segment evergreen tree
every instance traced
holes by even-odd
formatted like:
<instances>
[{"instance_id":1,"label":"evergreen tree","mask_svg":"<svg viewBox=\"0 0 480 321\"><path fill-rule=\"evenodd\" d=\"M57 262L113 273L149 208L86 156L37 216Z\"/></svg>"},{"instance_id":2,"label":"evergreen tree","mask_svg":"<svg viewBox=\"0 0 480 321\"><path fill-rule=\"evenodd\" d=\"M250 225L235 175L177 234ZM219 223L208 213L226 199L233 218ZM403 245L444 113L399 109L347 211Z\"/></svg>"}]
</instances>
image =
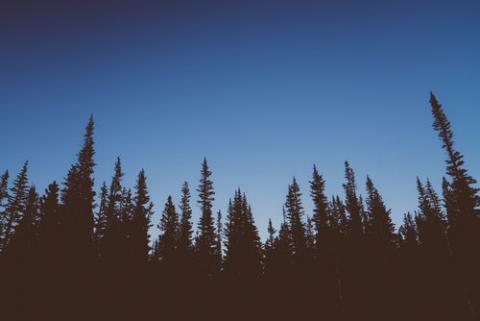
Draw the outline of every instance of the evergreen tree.
<instances>
[{"instance_id":1,"label":"evergreen tree","mask_svg":"<svg viewBox=\"0 0 480 321\"><path fill-rule=\"evenodd\" d=\"M68 232L71 255L71 259L78 262L85 262L93 258L94 226L94 213L93 213L95 193L93 189L94 183L93 173L95 164L93 158L95 153L93 136L94 128L93 116L91 116L87 124L85 131L83 145L77 156L77 161L71 167L67 175L64 188L62 192L63 208L66 215L66 228Z\"/></svg>"},{"instance_id":2,"label":"evergreen tree","mask_svg":"<svg viewBox=\"0 0 480 321\"><path fill-rule=\"evenodd\" d=\"M419 178L417 178L417 186L419 206L419 212L417 216L417 223L420 242L424 245L431 247L431 251L439 252L438 251L446 253L447 249L446 228L446 222L440 205L440 201L429 180L427 180L426 186L423 185Z\"/></svg>"},{"instance_id":3,"label":"evergreen tree","mask_svg":"<svg viewBox=\"0 0 480 321\"><path fill-rule=\"evenodd\" d=\"M151 217L153 214L153 203L151 202L147 187L146 178L143 168L138 174L135 189L135 193L132 220L131 240L133 247L132 252L138 262L146 262L150 250L149 241L149 229L151 225Z\"/></svg>"},{"instance_id":4,"label":"evergreen tree","mask_svg":"<svg viewBox=\"0 0 480 321\"><path fill-rule=\"evenodd\" d=\"M202 164L200 184L197 189L199 198L198 203L201 208L201 214L198 226L199 234L196 244L198 261L200 268L204 271L206 275L212 275L216 272L217 264L217 252L216 245L217 243L213 217L212 214L212 204L214 200L213 182L209 179L212 173L209 169L208 164L206 159L204 159Z\"/></svg>"},{"instance_id":5,"label":"evergreen tree","mask_svg":"<svg viewBox=\"0 0 480 321\"><path fill-rule=\"evenodd\" d=\"M166 264L171 266L176 263L178 243L178 215L172 200L172 196L168 196L167 201L164 208L158 228L160 229L161 233L158 240L158 247L157 258L161 263Z\"/></svg>"},{"instance_id":6,"label":"evergreen tree","mask_svg":"<svg viewBox=\"0 0 480 321\"><path fill-rule=\"evenodd\" d=\"M18 261L19 264L24 264L31 260L37 243L37 224L39 217L39 198L34 186L31 186L28 191L25 203L25 209L16 227L6 250L7 255Z\"/></svg>"},{"instance_id":7,"label":"evergreen tree","mask_svg":"<svg viewBox=\"0 0 480 321\"><path fill-rule=\"evenodd\" d=\"M264 246L264 275L268 276L272 276L271 275L275 268L274 266L275 262L275 248L276 236L275 238L276 231L274 227L273 226L271 219L269 217L267 231L268 232L268 236Z\"/></svg>"},{"instance_id":8,"label":"evergreen tree","mask_svg":"<svg viewBox=\"0 0 480 321\"><path fill-rule=\"evenodd\" d=\"M101 256L103 257L112 264L118 261L123 256L123 250L121 247L123 237L122 232L122 206L124 194L121 182L123 175L120 158L118 156L114 168L114 174L111 181L108 198L108 201L105 214L106 222L105 234L101 243Z\"/></svg>"},{"instance_id":9,"label":"evergreen tree","mask_svg":"<svg viewBox=\"0 0 480 321\"><path fill-rule=\"evenodd\" d=\"M13 235L14 230L22 218L25 212L27 198L28 180L27 174L28 166L28 161L26 161L16 177L10 190L10 195L8 195L8 204L5 210L4 217L4 229L1 249L4 253L9 244Z\"/></svg>"},{"instance_id":10,"label":"evergreen tree","mask_svg":"<svg viewBox=\"0 0 480 321\"><path fill-rule=\"evenodd\" d=\"M430 98L431 109L434 120L433 127L437 132L443 144L442 146L448 154L447 165L447 173L451 180L449 184L451 189L451 199L452 205L449 209L449 222L453 233L457 228L458 224L461 229L474 221L476 212L475 210L480 204L480 199L478 193L479 189L475 187L476 180L468 174L468 172L464 167L464 156L454 148L453 132L450 124L441 106L432 92Z\"/></svg>"},{"instance_id":11,"label":"evergreen tree","mask_svg":"<svg viewBox=\"0 0 480 321\"><path fill-rule=\"evenodd\" d=\"M399 233L401 242L400 244L401 248L409 249L413 249L417 247L418 243L418 236L417 229L415 221L409 212L403 215L403 223L399 229Z\"/></svg>"},{"instance_id":12,"label":"evergreen tree","mask_svg":"<svg viewBox=\"0 0 480 321\"><path fill-rule=\"evenodd\" d=\"M55 262L65 254L61 252L61 243L63 242L62 235L62 220L59 202L59 187L55 180L46 188L45 195L41 204L41 209L42 217L39 226L39 238L41 253L45 263Z\"/></svg>"},{"instance_id":13,"label":"evergreen tree","mask_svg":"<svg viewBox=\"0 0 480 321\"><path fill-rule=\"evenodd\" d=\"M289 186L285 204L286 214L289 223L289 227L291 235L291 249L295 264L296 263L305 263L306 259L306 239L305 224L303 221L303 206L301 200L301 196L300 189L294 177L292 182Z\"/></svg>"},{"instance_id":14,"label":"evergreen tree","mask_svg":"<svg viewBox=\"0 0 480 321\"><path fill-rule=\"evenodd\" d=\"M312 179L310 182L310 194L312 198L314 206L312 220L315 226L316 231L315 236L316 240L315 241L317 247L327 246L327 242L329 232L328 221L328 201L325 195L325 183L322 176L318 172L316 167L314 164Z\"/></svg>"},{"instance_id":15,"label":"evergreen tree","mask_svg":"<svg viewBox=\"0 0 480 321\"><path fill-rule=\"evenodd\" d=\"M366 182L368 196L367 199L367 203L369 220L369 224L367 228L367 236L374 242L381 246L393 246L395 241L394 228L390 215L390 210L387 210L382 198L371 180L367 175L367 184Z\"/></svg>"},{"instance_id":16,"label":"evergreen tree","mask_svg":"<svg viewBox=\"0 0 480 321\"><path fill-rule=\"evenodd\" d=\"M96 246L98 251L101 251L102 242L105 236L107 228L107 222L108 200L108 187L104 181L101 187L99 196L100 200L99 207L98 205L98 210L95 217L95 240Z\"/></svg>"},{"instance_id":17,"label":"evergreen tree","mask_svg":"<svg viewBox=\"0 0 480 321\"><path fill-rule=\"evenodd\" d=\"M231 277L235 279L250 279L260 276L261 270L261 249L259 235L253 219L252 212L245 195L238 189L234 195L233 200L230 200L225 233L226 240L225 245L226 252L224 266L225 272Z\"/></svg>"},{"instance_id":18,"label":"evergreen tree","mask_svg":"<svg viewBox=\"0 0 480 321\"><path fill-rule=\"evenodd\" d=\"M349 214L349 233L352 239L357 241L361 239L363 234L362 219L361 212L362 208L362 204L359 200L356 193L356 189L355 174L348 161L345 161L345 176L346 182L342 185L345 191L346 201L346 208Z\"/></svg>"},{"instance_id":19,"label":"evergreen tree","mask_svg":"<svg viewBox=\"0 0 480 321\"><path fill-rule=\"evenodd\" d=\"M179 241L179 252L183 255L190 255L193 248L192 239L192 224L191 220L192 216L192 210L190 204L190 199L191 197L189 187L187 182L184 182L182 189L182 195L180 204L181 216L180 222Z\"/></svg>"}]
</instances>

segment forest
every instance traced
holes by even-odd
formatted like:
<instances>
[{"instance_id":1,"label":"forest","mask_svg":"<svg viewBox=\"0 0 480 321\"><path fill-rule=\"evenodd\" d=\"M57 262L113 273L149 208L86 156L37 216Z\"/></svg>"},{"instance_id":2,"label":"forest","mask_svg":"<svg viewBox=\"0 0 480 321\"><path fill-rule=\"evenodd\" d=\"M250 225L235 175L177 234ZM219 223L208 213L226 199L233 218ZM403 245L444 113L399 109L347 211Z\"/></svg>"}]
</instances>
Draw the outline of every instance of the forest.
<instances>
[{"instance_id":1,"label":"forest","mask_svg":"<svg viewBox=\"0 0 480 321\"><path fill-rule=\"evenodd\" d=\"M94 183L95 153L93 116L88 120L81 149L62 182L52 181L44 192L29 183L27 160L15 176L5 170L0 178L0 320L209 320L476 320L480 320L480 193L475 180L464 166L464 155L456 149L452 128L443 108L434 95L430 93L430 106L433 118L433 127L445 152L446 168L441 191L436 191L430 181L417 179L418 208L413 213L405 213L400 227L394 227L389 209L372 179L368 176L365 183L367 194L360 195L354 169L345 161L344 195L327 196L321 169L313 167L308 191L302 191L295 178L290 182L283 206L283 219L279 227L269 221L267 239L261 239L247 196L239 189L233 191L226 213L213 212L215 193L212 171L205 158L200 167L201 180L194 186L184 183L179 201L169 197L154 207L148 189L147 173L140 171L132 188L123 185L121 159L116 159L110 184L104 182L97 191ZM192 207L199 205L201 214L198 222L192 222ZM313 213L305 213L302 193L313 205ZM152 221L153 212L161 213L160 222ZM158 229L158 237L151 237L152 229Z\"/></svg>"}]
</instances>

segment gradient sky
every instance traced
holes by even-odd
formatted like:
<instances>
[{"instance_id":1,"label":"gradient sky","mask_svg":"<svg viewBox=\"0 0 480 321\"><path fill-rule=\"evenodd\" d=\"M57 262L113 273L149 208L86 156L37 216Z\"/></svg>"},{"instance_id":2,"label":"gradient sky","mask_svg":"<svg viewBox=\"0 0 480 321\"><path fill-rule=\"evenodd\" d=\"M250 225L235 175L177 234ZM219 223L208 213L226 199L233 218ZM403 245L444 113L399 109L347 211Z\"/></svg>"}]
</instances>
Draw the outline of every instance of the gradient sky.
<instances>
[{"instance_id":1,"label":"gradient sky","mask_svg":"<svg viewBox=\"0 0 480 321\"><path fill-rule=\"evenodd\" d=\"M343 162L348 159L356 171L362 194L367 173L373 178L398 224L403 213L416 209L415 176L430 177L437 187L444 172L444 154L432 129L428 98L430 89L436 93L453 125L458 149L465 154L467 166L474 177L480 178L479 118L480 64L480 1L145 1L2 1L0 5L0 170L8 169L15 175L24 161L30 160L30 180L42 191L51 180L62 181L81 144L84 127L90 114L94 114L96 125L96 188L111 177L116 155L122 158L126 184L132 186L139 168L145 168L152 197L156 207L155 225L169 193L178 200L181 183L187 179L193 189L198 183L201 160L207 156L212 169L216 192L215 209L224 209L235 188L241 187L251 202L259 230L265 235L268 216L278 225L288 184L295 175L301 185L307 215L312 210L307 185L314 162L326 179L328 194L342 193ZM200 211L195 207L195 220Z\"/></svg>"}]
</instances>

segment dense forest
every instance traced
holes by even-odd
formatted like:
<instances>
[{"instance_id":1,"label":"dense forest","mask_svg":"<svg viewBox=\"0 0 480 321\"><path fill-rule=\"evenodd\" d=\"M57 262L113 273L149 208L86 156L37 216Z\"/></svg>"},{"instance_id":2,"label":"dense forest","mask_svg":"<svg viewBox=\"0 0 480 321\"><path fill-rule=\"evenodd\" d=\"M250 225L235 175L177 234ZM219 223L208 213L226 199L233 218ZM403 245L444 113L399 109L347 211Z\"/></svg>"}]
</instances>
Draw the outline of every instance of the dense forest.
<instances>
[{"instance_id":1,"label":"dense forest","mask_svg":"<svg viewBox=\"0 0 480 321\"><path fill-rule=\"evenodd\" d=\"M366 179L366 195L359 195L354 169L345 161L344 195L327 196L321 170L313 166L308 194L313 205L313 213L305 213L300 186L294 178L288 186L281 226L268 225L268 238L261 240L247 196L240 189L233 191L226 213L212 212L216 193L206 158L201 165L201 179L194 188L185 182L181 189L181 199L175 201L170 195L162 206L154 206L148 192L147 176L143 169L139 172L133 189L123 185L121 159L116 160L111 181L94 190L94 121L91 117L85 129L83 145L62 183L52 181L43 193L29 183L27 161L13 179L6 170L0 178L0 320L171 320L194 319L387 320L479 320L480 313L480 193L464 165L463 156L455 147L451 125L435 96L430 94L433 126L446 153L446 171L441 192L435 190L429 180L417 179L418 209L412 213L405 213L402 225L397 229L392 222L390 211L371 178ZM192 208L197 202L202 213L198 222L192 222ZM152 240L149 233L154 227L159 229L159 237ZM151 221L154 210L162 214L159 222Z\"/></svg>"}]
</instances>

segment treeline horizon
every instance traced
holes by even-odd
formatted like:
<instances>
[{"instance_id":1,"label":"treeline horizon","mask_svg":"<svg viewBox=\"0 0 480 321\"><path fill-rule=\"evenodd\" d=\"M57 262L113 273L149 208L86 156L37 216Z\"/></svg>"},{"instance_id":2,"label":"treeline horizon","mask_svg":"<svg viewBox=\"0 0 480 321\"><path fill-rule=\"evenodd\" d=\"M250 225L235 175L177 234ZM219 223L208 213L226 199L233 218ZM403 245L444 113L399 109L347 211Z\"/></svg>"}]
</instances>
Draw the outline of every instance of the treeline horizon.
<instances>
[{"instance_id":1,"label":"treeline horizon","mask_svg":"<svg viewBox=\"0 0 480 321\"><path fill-rule=\"evenodd\" d=\"M94 122L91 116L86 127L82 146L62 183L51 182L43 193L28 183L28 160L12 181L7 170L0 177L0 320L139 320L208 318L225 320L238 318L352 320L480 320L480 195L475 180L464 166L463 156L455 147L451 124L433 93L429 97L434 126L447 156L441 194L436 191L429 180L417 180L418 210L404 214L402 224L396 229L387 206L371 178L367 176L365 197L359 194L354 170L346 160L343 195L326 196L325 179L314 164L308 192L313 206L313 213L305 213L300 188L294 177L288 187L281 224L275 227L269 218L267 239L262 241L246 194L239 189L234 191L225 213L213 211L215 193L211 170L205 158L201 165L201 179L195 188L184 182L178 204L169 195L163 206L154 207L148 192L147 175L143 169L138 173L134 189L124 186L121 160L117 157L111 182L102 184L98 194L94 189ZM192 205L199 204L201 214L197 223L192 221ZM151 221L154 210L162 213L159 222ZM159 236L151 239L151 228L158 228Z\"/></svg>"}]
</instances>

